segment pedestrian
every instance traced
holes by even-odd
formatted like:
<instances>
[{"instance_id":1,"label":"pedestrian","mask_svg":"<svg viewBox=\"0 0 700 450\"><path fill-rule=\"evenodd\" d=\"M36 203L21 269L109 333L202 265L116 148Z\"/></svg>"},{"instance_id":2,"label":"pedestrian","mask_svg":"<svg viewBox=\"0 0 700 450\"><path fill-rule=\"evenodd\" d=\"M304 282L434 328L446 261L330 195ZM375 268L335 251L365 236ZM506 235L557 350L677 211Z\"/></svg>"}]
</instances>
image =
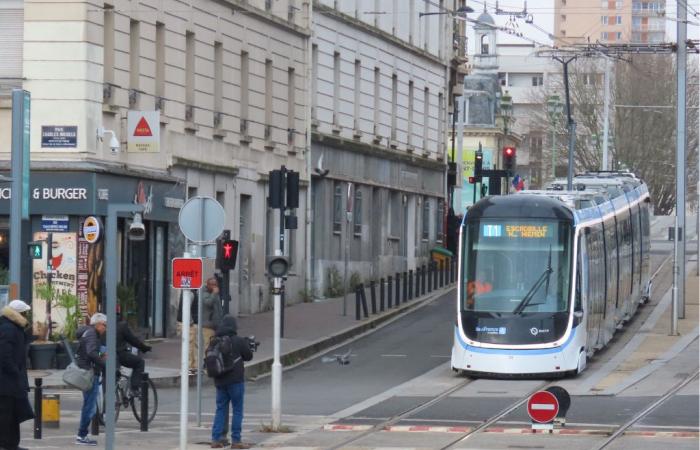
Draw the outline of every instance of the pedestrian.
<instances>
[{"instance_id":1,"label":"pedestrian","mask_svg":"<svg viewBox=\"0 0 700 450\"><path fill-rule=\"evenodd\" d=\"M29 342L27 330L28 321L26 315L30 311L31 307L21 300L13 300L0 311L0 449L11 450L27 450L19 446L20 440L20 423L35 417L28 399L29 386L26 367L27 349Z\"/></svg>"},{"instance_id":2,"label":"pedestrian","mask_svg":"<svg viewBox=\"0 0 700 450\"><path fill-rule=\"evenodd\" d=\"M244 373L244 362L251 360L253 356L248 339L237 336L237 321L232 315L224 315L216 332L216 339L220 339L220 347L225 369L224 373L213 379L216 387L216 411L212 431L212 439L211 448L223 448L226 444L224 433L225 424L227 420L230 403L232 409L231 432L231 449L245 449L250 448L252 444L242 443L241 438L243 414L245 382Z\"/></svg>"},{"instance_id":3,"label":"pedestrian","mask_svg":"<svg viewBox=\"0 0 700 450\"><path fill-rule=\"evenodd\" d=\"M91 388L87 391L83 392L83 402L80 419L78 432L75 443L79 445L97 446L97 441L88 438L88 427L92 419L96 412L98 392L100 387L99 378L100 374L104 371L106 355L100 352L101 342L101 336L105 335L107 324L107 316L101 313L95 313L90 319L90 325L80 327L75 335L79 338L79 343L76 355L76 364L82 369L94 371L93 384Z\"/></svg>"},{"instance_id":4,"label":"pedestrian","mask_svg":"<svg viewBox=\"0 0 700 450\"><path fill-rule=\"evenodd\" d=\"M204 292L201 297L202 303L202 313L201 322L203 339L202 340L204 349L208 345L210 340L215 334L221 320L222 314L222 308L220 299L218 281L214 276L206 280L206 287ZM198 358L197 335L197 324L193 322L193 324L190 328L190 373L195 374L198 369L202 367L202 362ZM196 311L198 304L193 302Z\"/></svg>"}]
</instances>

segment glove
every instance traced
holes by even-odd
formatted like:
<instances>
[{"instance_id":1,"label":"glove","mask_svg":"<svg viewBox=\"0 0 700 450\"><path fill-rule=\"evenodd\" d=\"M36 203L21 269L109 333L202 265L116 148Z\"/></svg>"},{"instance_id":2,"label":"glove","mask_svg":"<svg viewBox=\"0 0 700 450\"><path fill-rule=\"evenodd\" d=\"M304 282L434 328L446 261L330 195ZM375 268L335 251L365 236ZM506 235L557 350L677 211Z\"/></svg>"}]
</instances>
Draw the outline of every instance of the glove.
<instances>
[{"instance_id":1,"label":"glove","mask_svg":"<svg viewBox=\"0 0 700 450\"><path fill-rule=\"evenodd\" d=\"M141 349L142 352L144 353L148 352L152 350L152 347L148 345L144 345Z\"/></svg>"}]
</instances>

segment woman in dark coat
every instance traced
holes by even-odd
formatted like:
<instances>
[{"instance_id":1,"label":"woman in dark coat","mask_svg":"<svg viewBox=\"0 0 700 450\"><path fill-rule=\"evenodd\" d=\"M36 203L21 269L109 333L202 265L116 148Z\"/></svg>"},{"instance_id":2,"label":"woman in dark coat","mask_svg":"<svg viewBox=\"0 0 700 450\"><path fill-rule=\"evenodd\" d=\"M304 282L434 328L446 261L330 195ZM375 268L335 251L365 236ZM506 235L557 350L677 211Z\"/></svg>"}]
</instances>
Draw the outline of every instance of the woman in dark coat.
<instances>
[{"instance_id":1,"label":"woman in dark coat","mask_svg":"<svg viewBox=\"0 0 700 450\"><path fill-rule=\"evenodd\" d=\"M25 331L28 322L25 315L30 309L29 305L20 300L14 300L0 311L0 449L13 450L25 450L19 447L20 437L20 423L33 418L34 416L28 397L29 388L26 364L27 347L29 343Z\"/></svg>"}]
</instances>

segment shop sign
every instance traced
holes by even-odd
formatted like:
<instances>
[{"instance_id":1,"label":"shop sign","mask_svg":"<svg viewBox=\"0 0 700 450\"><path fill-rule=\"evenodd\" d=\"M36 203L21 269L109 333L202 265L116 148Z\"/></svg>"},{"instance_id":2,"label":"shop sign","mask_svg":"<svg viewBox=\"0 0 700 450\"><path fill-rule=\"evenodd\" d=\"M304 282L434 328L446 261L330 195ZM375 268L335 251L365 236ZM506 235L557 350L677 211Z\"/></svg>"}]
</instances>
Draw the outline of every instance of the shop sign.
<instances>
[{"instance_id":1,"label":"shop sign","mask_svg":"<svg viewBox=\"0 0 700 450\"><path fill-rule=\"evenodd\" d=\"M83 236L86 241L91 244L96 243L99 239L101 235L102 228L100 220L96 217L92 216L87 216L83 223Z\"/></svg>"},{"instance_id":2,"label":"shop sign","mask_svg":"<svg viewBox=\"0 0 700 450\"><path fill-rule=\"evenodd\" d=\"M50 216L46 215L42 215L41 222L41 230L48 232L64 232L68 231L69 225L69 217L66 215Z\"/></svg>"},{"instance_id":3,"label":"shop sign","mask_svg":"<svg viewBox=\"0 0 700 450\"><path fill-rule=\"evenodd\" d=\"M127 124L128 135L127 142L127 151L138 153L154 153L159 152L160 134L160 111L128 111Z\"/></svg>"},{"instance_id":4,"label":"shop sign","mask_svg":"<svg viewBox=\"0 0 700 450\"><path fill-rule=\"evenodd\" d=\"M77 126L41 126L41 148L77 148Z\"/></svg>"}]
</instances>

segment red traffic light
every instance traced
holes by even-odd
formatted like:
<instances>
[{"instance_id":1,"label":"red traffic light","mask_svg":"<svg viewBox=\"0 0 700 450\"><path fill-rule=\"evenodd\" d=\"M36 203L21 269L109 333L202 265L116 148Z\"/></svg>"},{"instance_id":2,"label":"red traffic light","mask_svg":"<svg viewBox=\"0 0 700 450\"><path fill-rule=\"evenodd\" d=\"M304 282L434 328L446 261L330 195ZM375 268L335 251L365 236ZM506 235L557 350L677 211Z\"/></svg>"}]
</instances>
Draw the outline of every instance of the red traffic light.
<instances>
[{"instance_id":1,"label":"red traffic light","mask_svg":"<svg viewBox=\"0 0 700 450\"><path fill-rule=\"evenodd\" d=\"M508 157L512 157L515 155L516 151L517 150L513 147L507 146L509 147L504 147L503 151L505 156Z\"/></svg>"},{"instance_id":2,"label":"red traffic light","mask_svg":"<svg viewBox=\"0 0 700 450\"><path fill-rule=\"evenodd\" d=\"M475 182L475 177L471 176L467 178L469 179L468 180L469 184L474 184Z\"/></svg>"},{"instance_id":3,"label":"red traffic light","mask_svg":"<svg viewBox=\"0 0 700 450\"><path fill-rule=\"evenodd\" d=\"M227 271L234 270L235 268L238 250L238 241L229 239L222 239L217 242L217 252L216 267L222 271Z\"/></svg>"}]
</instances>

